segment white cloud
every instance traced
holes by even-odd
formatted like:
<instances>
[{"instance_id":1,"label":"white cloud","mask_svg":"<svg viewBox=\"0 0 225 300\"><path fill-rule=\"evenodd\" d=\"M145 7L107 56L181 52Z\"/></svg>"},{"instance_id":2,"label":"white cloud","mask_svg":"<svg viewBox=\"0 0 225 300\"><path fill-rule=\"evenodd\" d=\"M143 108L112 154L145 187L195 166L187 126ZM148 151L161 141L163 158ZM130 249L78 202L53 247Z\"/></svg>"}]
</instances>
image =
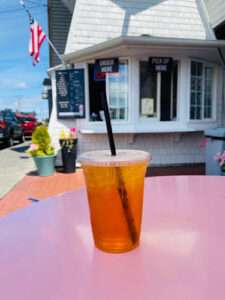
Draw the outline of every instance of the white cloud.
<instances>
[{"instance_id":1,"label":"white cloud","mask_svg":"<svg viewBox=\"0 0 225 300\"><path fill-rule=\"evenodd\" d=\"M27 86L26 82L18 82L6 80L5 80L1 82L0 83L0 87L3 88L21 89L25 89L29 87Z\"/></svg>"},{"instance_id":2,"label":"white cloud","mask_svg":"<svg viewBox=\"0 0 225 300\"><path fill-rule=\"evenodd\" d=\"M20 88L27 88L28 87L26 83L24 82L18 82L20 83L16 83L15 86L15 87Z\"/></svg>"},{"instance_id":3,"label":"white cloud","mask_svg":"<svg viewBox=\"0 0 225 300\"><path fill-rule=\"evenodd\" d=\"M44 118L48 117L48 101L41 98L41 96L29 97L17 96L18 99L10 99L0 98L0 108L3 109L7 108L13 110L11 111L19 110L23 112L31 112L35 111L37 113L37 117L40 121L43 117Z\"/></svg>"}]
</instances>

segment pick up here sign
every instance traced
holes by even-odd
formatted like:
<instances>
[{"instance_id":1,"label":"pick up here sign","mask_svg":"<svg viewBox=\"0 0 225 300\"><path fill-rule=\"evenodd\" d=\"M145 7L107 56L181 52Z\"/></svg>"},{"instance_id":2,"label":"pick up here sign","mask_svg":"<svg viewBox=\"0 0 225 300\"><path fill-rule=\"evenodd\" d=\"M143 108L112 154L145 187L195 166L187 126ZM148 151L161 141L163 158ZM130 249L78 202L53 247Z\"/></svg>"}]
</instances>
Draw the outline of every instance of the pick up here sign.
<instances>
[{"instance_id":1,"label":"pick up here sign","mask_svg":"<svg viewBox=\"0 0 225 300\"><path fill-rule=\"evenodd\" d=\"M172 69L173 63L173 59L170 57L149 57L149 64L150 72L170 72Z\"/></svg>"}]
</instances>

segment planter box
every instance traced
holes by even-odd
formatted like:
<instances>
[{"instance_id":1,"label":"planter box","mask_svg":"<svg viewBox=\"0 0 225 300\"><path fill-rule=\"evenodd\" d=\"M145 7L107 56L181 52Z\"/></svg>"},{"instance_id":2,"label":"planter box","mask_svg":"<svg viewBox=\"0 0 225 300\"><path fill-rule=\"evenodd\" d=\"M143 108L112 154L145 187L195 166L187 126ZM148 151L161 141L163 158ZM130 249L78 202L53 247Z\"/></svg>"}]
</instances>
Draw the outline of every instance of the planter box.
<instances>
[{"instance_id":1,"label":"planter box","mask_svg":"<svg viewBox=\"0 0 225 300\"><path fill-rule=\"evenodd\" d=\"M47 156L33 156L34 161L37 168L37 169L39 176L50 176L54 174L55 166L56 155L51 155Z\"/></svg>"},{"instance_id":2,"label":"planter box","mask_svg":"<svg viewBox=\"0 0 225 300\"><path fill-rule=\"evenodd\" d=\"M59 141L62 148L61 149L62 158L64 171L66 173L72 173L76 172L76 167L77 149L77 141L79 140L75 139L74 138L72 146L71 150L70 147L66 146L65 143L66 140L60 139Z\"/></svg>"}]
</instances>

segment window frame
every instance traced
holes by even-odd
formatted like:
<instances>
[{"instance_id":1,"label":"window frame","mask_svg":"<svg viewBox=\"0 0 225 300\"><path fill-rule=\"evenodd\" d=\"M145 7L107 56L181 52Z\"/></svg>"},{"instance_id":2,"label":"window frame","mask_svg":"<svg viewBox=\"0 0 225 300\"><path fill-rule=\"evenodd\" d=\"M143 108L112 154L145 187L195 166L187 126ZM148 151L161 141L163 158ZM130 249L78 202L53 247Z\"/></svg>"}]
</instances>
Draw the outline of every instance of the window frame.
<instances>
[{"instance_id":1,"label":"window frame","mask_svg":"<svg viewBox=\"0 0 225 300\"><path fill-rule=\"evenodd\" d=\"M123 123L128 121L129 111L129 104L130 86L129 81L130 81L129 77L131 76L129 73L129 60L127 59L119 59L119 65L124 63L124 65L127 65L127 102L125 107L124 105L125 111L125 119L112 119L111 117L111 122L121 122ZM106 82L105 80L106 86L106 91L108 106L110 112L109 93L110 93L109 80L110 74L106 74ZM116 110L120 108L119 106L115 107Z\"/></svg>"},{"instance_id":2,"label":"window frame","mask_svg":"<svg viewBox=\"0 0 225 300\"><path fill-rule=\"evenodd\" d=\"M148 60L144 59L139 59L138 62L139 78L138 83L139 81L139 109L138 120L142 122L152 121L156 121L164 123L166 121L161 121L161 113L160 115L161 109L161 72L157 72L157 83L156 100L157 112L156 117L152 117L147 118L141 117L140 110L140 63L143 62L148 62ZM176 122L179 121L179 113L180 93L180 86L181 66L181 59L179 58L173 58L173 61L177 61L177 88L176 95L177 93L176 113L176 118L172 118L172 112L170 111L171 120L167 121L166 122ZM171 105L171 111L172 109L173 100L172 97L172 88L171 91L171 97L170 101ZM173 80L171 80L170 84L172 85L173 84Z\"/></svg>"},{"instance_id":3,"label":"window frame","mask_svg":"<svg viewBox=\"0 0 225 300\"><path fill-rule=\"evenodd\" d=\"M188 83L188 98L187 117L188 123L201 123L214 122L216 121L216 117L215 115L216 111L215 107L216 103L216 66L214 63L199 59L191 58L189 59L188 78L189 78ZM203 80L201 93L202 91L201 108L201 119L191 119L191 110L190 112L191 106L191 63L193 62L202 63L203 65L203 76L202 80ZM204 106L205 86L205 67L211 67L212 69L212 89L211 110L212 108L211 114L212 118L204 118L204 112L205 104Z\"/></svg>"},{"instance_id":4,"label":"window frame","mask_svg":"<svg viewBox=\"0 0 225 300\"><path fill-rule=\"evenodd\" d=\"M119 63L127 62L128 70L128 85L127 92L128 90L127 105L127 119L125 120L117 120L115 119L111 120L112 123L118 125L126 125L131 123L132 116L131 115L132 108L131 105L131 82L132 70L131 57L119 57ZM86 123L92 126L96 125L98 129L104 122L102 121L91 121L89 117L90 113L90 100L89 87L88 68L88 64L92 64L95 62L92 60L85 62L85 70L86 70L85 74L85 79L87 83L85 92L87 97L88 101L86 101ZM108 93L109 87L107 83L107 77L109 76L106 76L106 93L108 104L109 106L109 100Z\"/></svg>"}]
</instances>

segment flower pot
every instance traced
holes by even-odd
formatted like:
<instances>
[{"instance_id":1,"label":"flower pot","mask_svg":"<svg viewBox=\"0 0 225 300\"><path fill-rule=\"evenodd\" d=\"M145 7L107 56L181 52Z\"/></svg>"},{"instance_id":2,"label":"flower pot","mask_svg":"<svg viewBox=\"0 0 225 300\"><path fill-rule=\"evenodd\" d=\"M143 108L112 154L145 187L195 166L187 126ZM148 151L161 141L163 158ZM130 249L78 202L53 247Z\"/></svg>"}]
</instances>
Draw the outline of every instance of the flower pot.
<instances>
[{"instance_id":1,"label":"flower pot","mask_svg":"<svg viewBox=\"0 0 225 300\"><path fill-rule=\"evenodd\" d=\"M73 139L72 142L72 148L68 147L65 143L65 140L61 139L60 140L60 144L62 148L61 150L62 156L63 166L65 174L66 173L73 173L76 171L76 167L77 149L77 139Z\"/></svg>"},{"instance_id":2,"label":"flower pot","mask_svg":"<svg viewBox=\"0 0 225 300\"><path fill-rule=\"evenodd\" d=\"M55 165L56 155L49 155L47 156L33 156L34 161L37 168L37 169L39 176L49 176L53 175L55 169Z\"/></svg>"}]
</instances>

